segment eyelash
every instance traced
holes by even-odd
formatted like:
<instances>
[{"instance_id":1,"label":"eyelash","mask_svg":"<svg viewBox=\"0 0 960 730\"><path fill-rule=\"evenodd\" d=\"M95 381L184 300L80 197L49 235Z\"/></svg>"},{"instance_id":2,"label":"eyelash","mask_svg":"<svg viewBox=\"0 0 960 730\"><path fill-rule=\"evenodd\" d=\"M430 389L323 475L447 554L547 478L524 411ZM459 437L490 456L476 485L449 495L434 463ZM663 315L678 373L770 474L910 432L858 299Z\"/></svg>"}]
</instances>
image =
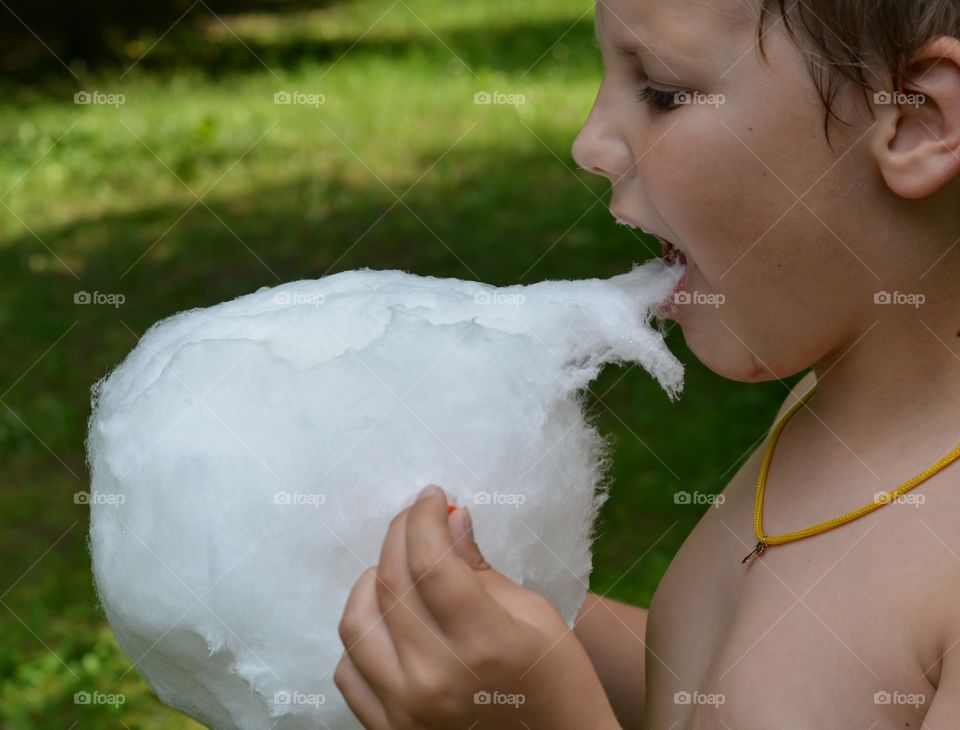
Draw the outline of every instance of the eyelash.
<instances>
[{"instance_id":1,"label":"eyelash","mask_svg":"<svg viewBox=\"0 0 960 730\"><path fill-rule=\"evenodd\" d=\"M675 102L676 91L666 91L649 86L646 86L638 91L638 100L649 105L654 112L666 112L676 109L679 105Z\"/></svg>"}]
</instances>

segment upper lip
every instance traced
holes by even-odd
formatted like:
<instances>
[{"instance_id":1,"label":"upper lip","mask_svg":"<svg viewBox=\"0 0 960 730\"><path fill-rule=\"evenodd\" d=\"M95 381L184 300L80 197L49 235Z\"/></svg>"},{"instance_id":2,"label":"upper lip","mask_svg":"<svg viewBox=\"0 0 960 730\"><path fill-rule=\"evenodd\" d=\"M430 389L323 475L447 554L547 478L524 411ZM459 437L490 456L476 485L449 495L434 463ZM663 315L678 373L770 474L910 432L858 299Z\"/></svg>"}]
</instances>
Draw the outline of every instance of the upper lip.
<instances>
[{"instance_id":1,"label":"upper lip","mask_svg":"<svg viewBox=\"0 0 960 730\"><path fill-rule=\"evenodd\" d=\"M656 232L651 230L635 219L621 212L611 208L610 212L617 222L624 222L639 229L645 233L653 236L659 240L664 248L665 253L668 244L686 254L685 250L679 245Z\"/></svg>"}]
</instances>

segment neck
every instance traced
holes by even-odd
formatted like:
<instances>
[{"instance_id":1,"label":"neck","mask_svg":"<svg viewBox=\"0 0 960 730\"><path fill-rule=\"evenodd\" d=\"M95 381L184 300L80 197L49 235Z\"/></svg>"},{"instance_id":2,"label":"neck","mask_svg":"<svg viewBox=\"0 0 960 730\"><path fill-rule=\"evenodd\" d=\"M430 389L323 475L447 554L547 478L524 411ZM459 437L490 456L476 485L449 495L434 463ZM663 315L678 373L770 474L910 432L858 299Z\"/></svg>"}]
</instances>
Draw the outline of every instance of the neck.
<instances>
[{"instance_id":1,"label":"neck","mask_svg":"<svg viewBox=\"0 0 960 730\"><path fill-rule=\"evenodd\" d=\"M826 426L854 452L873 453L888 447L892 440L925 440L931 453L947 450L960 441L960 307L955 300L956 279L925 286L927 300L918 307L905 304L876 305L872 319L868 317L842 345L813 366L819 385L808 405L822 427ZM933 296L930 292L944 292L944 297Z\"/></svg>"}]
</instances>

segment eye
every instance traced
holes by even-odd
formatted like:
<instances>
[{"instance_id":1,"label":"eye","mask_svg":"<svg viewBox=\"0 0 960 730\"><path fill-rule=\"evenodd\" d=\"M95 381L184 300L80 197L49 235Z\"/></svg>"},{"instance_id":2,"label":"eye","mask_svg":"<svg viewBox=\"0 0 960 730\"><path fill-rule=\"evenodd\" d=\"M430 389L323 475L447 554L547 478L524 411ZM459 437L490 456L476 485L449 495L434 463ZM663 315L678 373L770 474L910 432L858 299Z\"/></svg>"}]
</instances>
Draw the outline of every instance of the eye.
<instances>
[{"instance_id":1,"label":"eye","mask_svg":"<svg viewBox=\"0 0 960 730\"><path fill-rule=\"evenodd\" d=\"M664 112L679 108L676 98L678 91L667 91L649 86L646 86L638 91L638 100L649 105L653 111L660 112Z\"/></svg>"}]
</instances>

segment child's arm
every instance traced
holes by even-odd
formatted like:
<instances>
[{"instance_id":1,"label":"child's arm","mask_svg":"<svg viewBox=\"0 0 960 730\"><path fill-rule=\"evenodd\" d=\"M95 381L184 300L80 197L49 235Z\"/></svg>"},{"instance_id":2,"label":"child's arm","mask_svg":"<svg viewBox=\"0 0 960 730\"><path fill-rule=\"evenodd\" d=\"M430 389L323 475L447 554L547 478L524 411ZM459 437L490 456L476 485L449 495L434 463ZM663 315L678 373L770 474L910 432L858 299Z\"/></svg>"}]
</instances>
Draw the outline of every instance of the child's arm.
<instances>
[{"instance_id":1,"label":"child's arm","mask_svg":"<svg viewBox=\"0 0 960 730\"><path fill-rule=\"evenodd\" d=\"M647 610L589 593L576 619L574 632L588 654L623 730L640 729L642 723L645 699L645 645Z\"/></svg>"}]
</instances>

